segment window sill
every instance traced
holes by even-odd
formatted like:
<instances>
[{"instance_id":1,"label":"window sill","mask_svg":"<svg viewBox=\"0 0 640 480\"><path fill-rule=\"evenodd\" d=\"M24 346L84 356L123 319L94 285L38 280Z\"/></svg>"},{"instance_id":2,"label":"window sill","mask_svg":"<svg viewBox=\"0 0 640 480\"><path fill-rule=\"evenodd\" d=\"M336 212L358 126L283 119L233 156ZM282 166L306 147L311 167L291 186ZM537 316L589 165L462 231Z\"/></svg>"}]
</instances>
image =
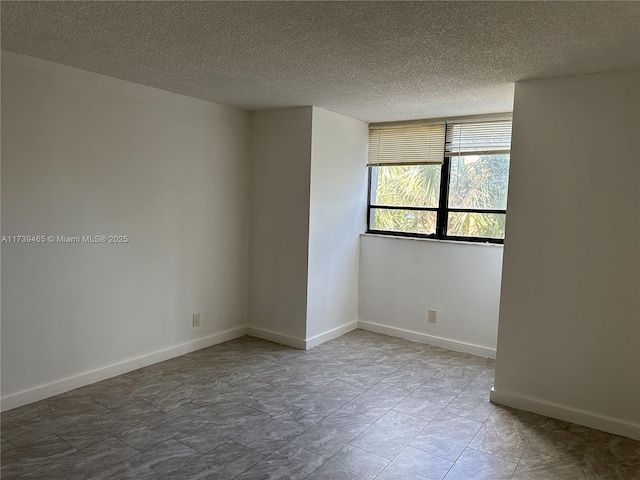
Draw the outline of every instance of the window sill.
<instances>
[{"instance_id":1,"label":"window sill","mask_svg":"<svg viewBox=\"0 0 640 480\"><path fill-rule=\"evenodd\" d=\"M482 242L472 242L453 240L446 240L426 238L404 236L388 235L369 233L361 233L360 237L373 237L396 240L407 241L405 240L424 242L428 242L440 244L444 243L458 245L481 247L492 247L503 248L505 244Z\"/></svg>"}]
</instances>

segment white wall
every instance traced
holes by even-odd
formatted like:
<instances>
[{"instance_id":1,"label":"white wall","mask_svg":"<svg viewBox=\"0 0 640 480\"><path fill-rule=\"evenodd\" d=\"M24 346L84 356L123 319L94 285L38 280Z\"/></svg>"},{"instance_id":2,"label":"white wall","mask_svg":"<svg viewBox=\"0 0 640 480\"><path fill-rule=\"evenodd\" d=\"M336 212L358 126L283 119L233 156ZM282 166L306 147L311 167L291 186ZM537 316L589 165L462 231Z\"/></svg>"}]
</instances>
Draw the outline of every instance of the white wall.
<instances>
[{"instance_id":1,"label":"white wall","mask_svg":"<svg viewBox=\"0 0 640 480\"><path fill-rule=\"evenodd\" d=\"M495 244L474 244L365 235L361 237L360 254L359 323L360 327L421 342L490 357L495 357L503 247ZM438 310L436 324L428 322L428 309Z\"/></svg>"},{"instance_id":2,"label":"white wall","mask_svg":"<svg viewBox=\"0 0 640 480\"><path fill-rule=\"evenodd\" d=\"M311 168L307 316L306 341L320 341L356 328L358 297L359 235L365 230L367 178L366 171L368 128L366 123L315 107L313 112Z\"/></svg>"},{"instance_id":3,"label":"white wall","mask_svg":"<svg viewBox=\"0 0 640 480\"><path fill-rule=\"evenodd\" d=\"M303 348L306 334L310 175L311 159L312 107L299 107L255 112L251 113L251 208L249 332L255 335Z\"/></svg>"},{"instance_id":4,"label":"white wall","mask_svg":"<svg viewBox=\"0 0 640 480\"><path fill-rule=\"evenodd\" d=\"M249 115L242 111L3 51L2 60L2 235L129 235L128 244L2 244L2 382L3 408L11 407L243 333L247 316L248 234L248 151ZM201 312L202 326L193 330L191 323L192 312Z\"/></svg>"},{"instance_id":5,"label":"white wall","mask_svg":"<svg viewBox=\"0 0 640 480\"><path fill-rule=\"evenodd\" d=\"M640 439L640 141L640 71L634 70L531 81L516 84L510 185L496 373L494 401L511 405Z\"/></svg>"}]
</instances>

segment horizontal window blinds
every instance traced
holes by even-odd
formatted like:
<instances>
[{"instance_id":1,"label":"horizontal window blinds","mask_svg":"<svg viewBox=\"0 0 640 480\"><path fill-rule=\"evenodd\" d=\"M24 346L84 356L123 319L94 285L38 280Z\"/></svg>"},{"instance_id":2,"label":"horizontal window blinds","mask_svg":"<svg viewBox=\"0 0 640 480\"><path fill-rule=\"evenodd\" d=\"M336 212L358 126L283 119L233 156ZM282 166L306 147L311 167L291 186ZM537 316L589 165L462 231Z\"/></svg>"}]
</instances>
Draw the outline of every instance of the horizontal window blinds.
<instances>
[{"instance_id":1,"label":"horizontal window blinds","mask_svg":"<svg viewBox=\"0 0 640 480\"><path fill-rule=\"evenodd\" d=\"M445 137L445 124L440 124L433 125L379 128L372 128L369 132L369 149L368 166L380 166L422 164L443 164Z\"/></svg>"},{"instance_id":2,"label":"horizontal window blinds","mask_svg":"<svg viewBox=\"0 0 640 480\"><path fill-rule=\"evenodd\" d=\"M446 143L446 148L447 156L504 154L510 152L511 138L511 121L494 121L492 122L470 123L457 123L447 124Z\"/></svg>"}]
</instances>

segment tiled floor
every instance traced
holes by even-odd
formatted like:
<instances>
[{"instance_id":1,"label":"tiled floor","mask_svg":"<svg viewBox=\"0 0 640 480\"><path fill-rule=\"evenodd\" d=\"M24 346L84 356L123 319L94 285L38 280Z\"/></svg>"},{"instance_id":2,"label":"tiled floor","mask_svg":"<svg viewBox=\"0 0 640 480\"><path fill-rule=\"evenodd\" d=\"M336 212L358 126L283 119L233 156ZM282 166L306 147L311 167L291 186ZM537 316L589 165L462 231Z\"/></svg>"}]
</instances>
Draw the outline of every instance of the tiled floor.
<instances>
[{"instance_id":1,"label":"tiled floor","mask_svg":"<svg viewBox=\"0 0 640 480\"><path fill-rule=\"evenodd\" d=\"M426 479L574 479L640 479L640 442L524 412L498 407L488 402L488 393L493 381L493 361L359 330L304 352L247 336L23 407L2 414L2 479L203 479Z\"/></svg>"}]
</instances>

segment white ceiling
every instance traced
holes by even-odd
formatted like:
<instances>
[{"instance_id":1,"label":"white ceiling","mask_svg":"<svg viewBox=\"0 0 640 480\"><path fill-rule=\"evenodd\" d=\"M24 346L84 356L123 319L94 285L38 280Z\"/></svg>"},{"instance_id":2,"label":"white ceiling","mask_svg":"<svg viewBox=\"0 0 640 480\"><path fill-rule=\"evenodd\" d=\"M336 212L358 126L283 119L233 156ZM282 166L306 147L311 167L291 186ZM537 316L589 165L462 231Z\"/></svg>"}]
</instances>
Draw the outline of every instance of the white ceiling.
<instances>
[{"instance_id":1,"label":"white ceiling","mask_svg":"<svg viewBox=\"0 0 640 480\"><path fill-rule=\"evenodd\" d=\"M513 83L518 80L586 73L640 66L640 2L180 2L3 2L2 7L2 48L142 84L248 110L297 105L313 105L368 121L385 121L510 111L513 99Z\"/></svg>"}]
</instances>

